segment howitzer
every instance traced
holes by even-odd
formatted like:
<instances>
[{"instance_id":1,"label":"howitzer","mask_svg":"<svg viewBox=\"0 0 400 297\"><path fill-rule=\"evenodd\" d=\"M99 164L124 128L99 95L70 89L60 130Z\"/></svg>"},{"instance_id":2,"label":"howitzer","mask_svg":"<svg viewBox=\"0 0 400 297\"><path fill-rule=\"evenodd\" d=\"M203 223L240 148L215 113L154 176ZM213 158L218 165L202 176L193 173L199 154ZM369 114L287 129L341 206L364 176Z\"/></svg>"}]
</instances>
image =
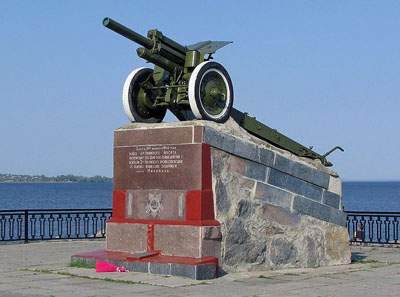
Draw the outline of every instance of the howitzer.
<instances>
[{"instance_id":1,"label":"howitzer","mask_svg":"<svg viewBox=\"0 0 400 297\"><path fill-rule=\"evenodd\" d=\"M224 122L228 119L233 102L233 89L231 80L228 73L221 64L210 61L213 53L220 48L230 43L221 41L213 42L209 41L196 43L190 46L183 46L167 37L157 30L148 30L147 38L108 18L103 19L103 25L121 35L143 46L137 49L138 56L154 64L154 70L147 68L138 68L131 72L124 85L123 92L123 103L125 112L131 121L153 123L162 121L168 108L179 120L203 119Z\"/></svg>"},{"instance_id":2,"label":"howitzer","mask_svg":"<svg viewBox=\"0 0 400 297\"><path fill-rule=\"evenodd\" d=\"M144 47L136 49L138 56L154 64L154 69L146 68L139 68L134 70L128 75L123 88L123 104L125 112L130 121L137 122L155 123L162 121L168 108L180 121L200 119L224 123L231 116L236 122L250 133L279 147L287 150L299 156L320 160L326 166L332 165L325 157L337 148L343 151L340 147L336 147L324 155L319 154L261 123L254 118L233 108L233 87L229 74L221 64L211 61L213 54L219 49L232 42L228 41L204 41L188 46L184 46L167 37L156 29L148 31L147 38L137 33L109 18L105 18L102 22L104 26Z\"/></svg>"}]
</instances>

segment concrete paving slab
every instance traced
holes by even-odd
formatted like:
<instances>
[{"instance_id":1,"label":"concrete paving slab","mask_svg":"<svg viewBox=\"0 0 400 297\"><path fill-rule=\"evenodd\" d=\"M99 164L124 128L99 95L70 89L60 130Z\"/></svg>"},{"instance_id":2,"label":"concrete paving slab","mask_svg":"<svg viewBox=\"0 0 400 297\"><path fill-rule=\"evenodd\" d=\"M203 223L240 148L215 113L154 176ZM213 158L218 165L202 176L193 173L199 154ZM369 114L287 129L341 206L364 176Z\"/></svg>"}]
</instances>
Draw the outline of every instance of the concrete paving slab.
<instances>
[{"instance_id":1,"label":"concrete paving slab","mask_svg":"<svg viewBox=\"0 0 400 297\"><path fill-rule=\"evenodd\" d=\"M353 258L362 261L356 264L308 269L289 269L274 271L259 271L253 272L231 273L217 279L203 281L199 281L177 277L164 277L141 273L97 273L92 269L67 267L72 254L104 248L104 241L61 241L57 242L38 242L26 244L0 245L0 297L63 296L164 296L272 296L276 297L283 296L400 296L400 249L394 248L352 247ZM119 283L123 281L134 282L142 282L146 284ZM51 270L52 274L39 272L46 269ZM105 277L115 282L104 281ZM260 274L269 278L259 278ZM67 273L72 275L62 275L58 273ZM380 262L374 263L369 260L375 260Z\"/></svg>"},{"instance_id":2,"label":"concrete paving slab","mask_svg":"<svg viewBox=\"0 0 400 297\"><path fill-rule=\"evenodd\" d=\"M20 294L24 296L51 296L55 293L57 293L53 290L52 290L44 288L36 288L29 287L29 288L18 289L11 291L13 292L11 293Z\"/></svg>"}]
</instances>

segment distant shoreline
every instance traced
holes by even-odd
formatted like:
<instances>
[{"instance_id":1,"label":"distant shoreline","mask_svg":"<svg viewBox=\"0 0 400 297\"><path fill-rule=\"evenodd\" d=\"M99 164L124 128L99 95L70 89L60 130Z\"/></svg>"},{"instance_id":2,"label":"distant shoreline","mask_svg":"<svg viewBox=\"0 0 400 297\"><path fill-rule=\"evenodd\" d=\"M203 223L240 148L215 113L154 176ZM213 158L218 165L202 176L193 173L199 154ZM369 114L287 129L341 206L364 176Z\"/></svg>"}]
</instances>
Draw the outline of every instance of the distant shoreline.
<instances>
[{"instance_id":1,"label":"distant shoreline","mask_svg":"<svg viewBox=\"0 0 400 297\"><path fill-rule=\"evenodd\" d=\"M92 183L106 183L113 182L113 179L108 177L104 176L97 175L92 177L80 176L76 176L71 174L65 175L59 175L50 177L43 175L28 175L6 174L0 174L0 183L79 183L83 182Z\"/></svg>"},{"instance_id":2,"label":"distant shoreline","mask_svg":"<svg viewBox=\"0 0 400 297\"><path fill-rule=\"evenodd\" d=\"M0 181L0 184L4 184L7 183L12 184L10 183L17 184L27 183L38 184L43 184L48 183L52 184L59 183L96 183L111 183L114 181L103 181L99 182L89 181Z\"/></svg>"}]
</instances>

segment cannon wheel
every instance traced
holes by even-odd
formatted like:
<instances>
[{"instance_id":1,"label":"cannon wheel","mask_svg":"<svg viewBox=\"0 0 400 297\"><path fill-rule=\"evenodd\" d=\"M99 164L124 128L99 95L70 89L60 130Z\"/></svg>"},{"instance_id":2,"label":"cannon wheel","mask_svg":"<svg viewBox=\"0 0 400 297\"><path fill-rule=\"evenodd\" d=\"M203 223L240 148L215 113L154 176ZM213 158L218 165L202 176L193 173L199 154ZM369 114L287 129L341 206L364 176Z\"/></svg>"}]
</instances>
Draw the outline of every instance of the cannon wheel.
<instances>
[{"instance_id":1,"label":"cannon wheel","mask_svg":"<svg viewBox=\"0 0 400 297\"><path fill-rule=\"evenodd\" d=\"M189 80L188 94L190 106L193 113L197 119L211 120L217 122L224 123L229 117L233 102L233 89L231 80L229 74L222 65L216 62L207 61L198 65L194 70Z\"/></svg>"},{"instance_id":2,"label":"cannon wheel","mask_svg":"<svg viewBox=\"0 0 400 297\"><path fill-rule=\"evenodd\" d=\"M157 123L162 121L166 113L167 109L164 107L153 107L153 102L151 99L152 95L151 91L143 88L141 84L147 82L150 86L154 86L153 74L153 70L149 68L139 68L134 70L128 75L123 88L122 100L125 113L131 122L136 122Z\"/></svg>"}]
</instances>

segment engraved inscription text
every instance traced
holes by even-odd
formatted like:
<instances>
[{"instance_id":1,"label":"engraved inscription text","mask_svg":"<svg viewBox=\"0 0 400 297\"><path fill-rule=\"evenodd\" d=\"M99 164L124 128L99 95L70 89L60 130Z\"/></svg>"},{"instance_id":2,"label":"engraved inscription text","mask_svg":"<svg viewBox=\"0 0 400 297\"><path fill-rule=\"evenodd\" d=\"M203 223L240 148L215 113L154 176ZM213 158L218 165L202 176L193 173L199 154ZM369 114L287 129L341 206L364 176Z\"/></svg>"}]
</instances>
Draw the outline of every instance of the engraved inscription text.
<instances>
[{"instance_id":1,"label":"engraved inscription text","mask_svg":"<svg viewBox=\"0 0 400 297\"><path fill-rule=\"evenodd\" d=\"M133 169L137 173L168 173L174 169L179 169L183 162L182 154L179 153L179 146L163 145L161 146L141 146L133 147L133 150L129 152L129 169Z\"/></svg>"}]
</instances>

